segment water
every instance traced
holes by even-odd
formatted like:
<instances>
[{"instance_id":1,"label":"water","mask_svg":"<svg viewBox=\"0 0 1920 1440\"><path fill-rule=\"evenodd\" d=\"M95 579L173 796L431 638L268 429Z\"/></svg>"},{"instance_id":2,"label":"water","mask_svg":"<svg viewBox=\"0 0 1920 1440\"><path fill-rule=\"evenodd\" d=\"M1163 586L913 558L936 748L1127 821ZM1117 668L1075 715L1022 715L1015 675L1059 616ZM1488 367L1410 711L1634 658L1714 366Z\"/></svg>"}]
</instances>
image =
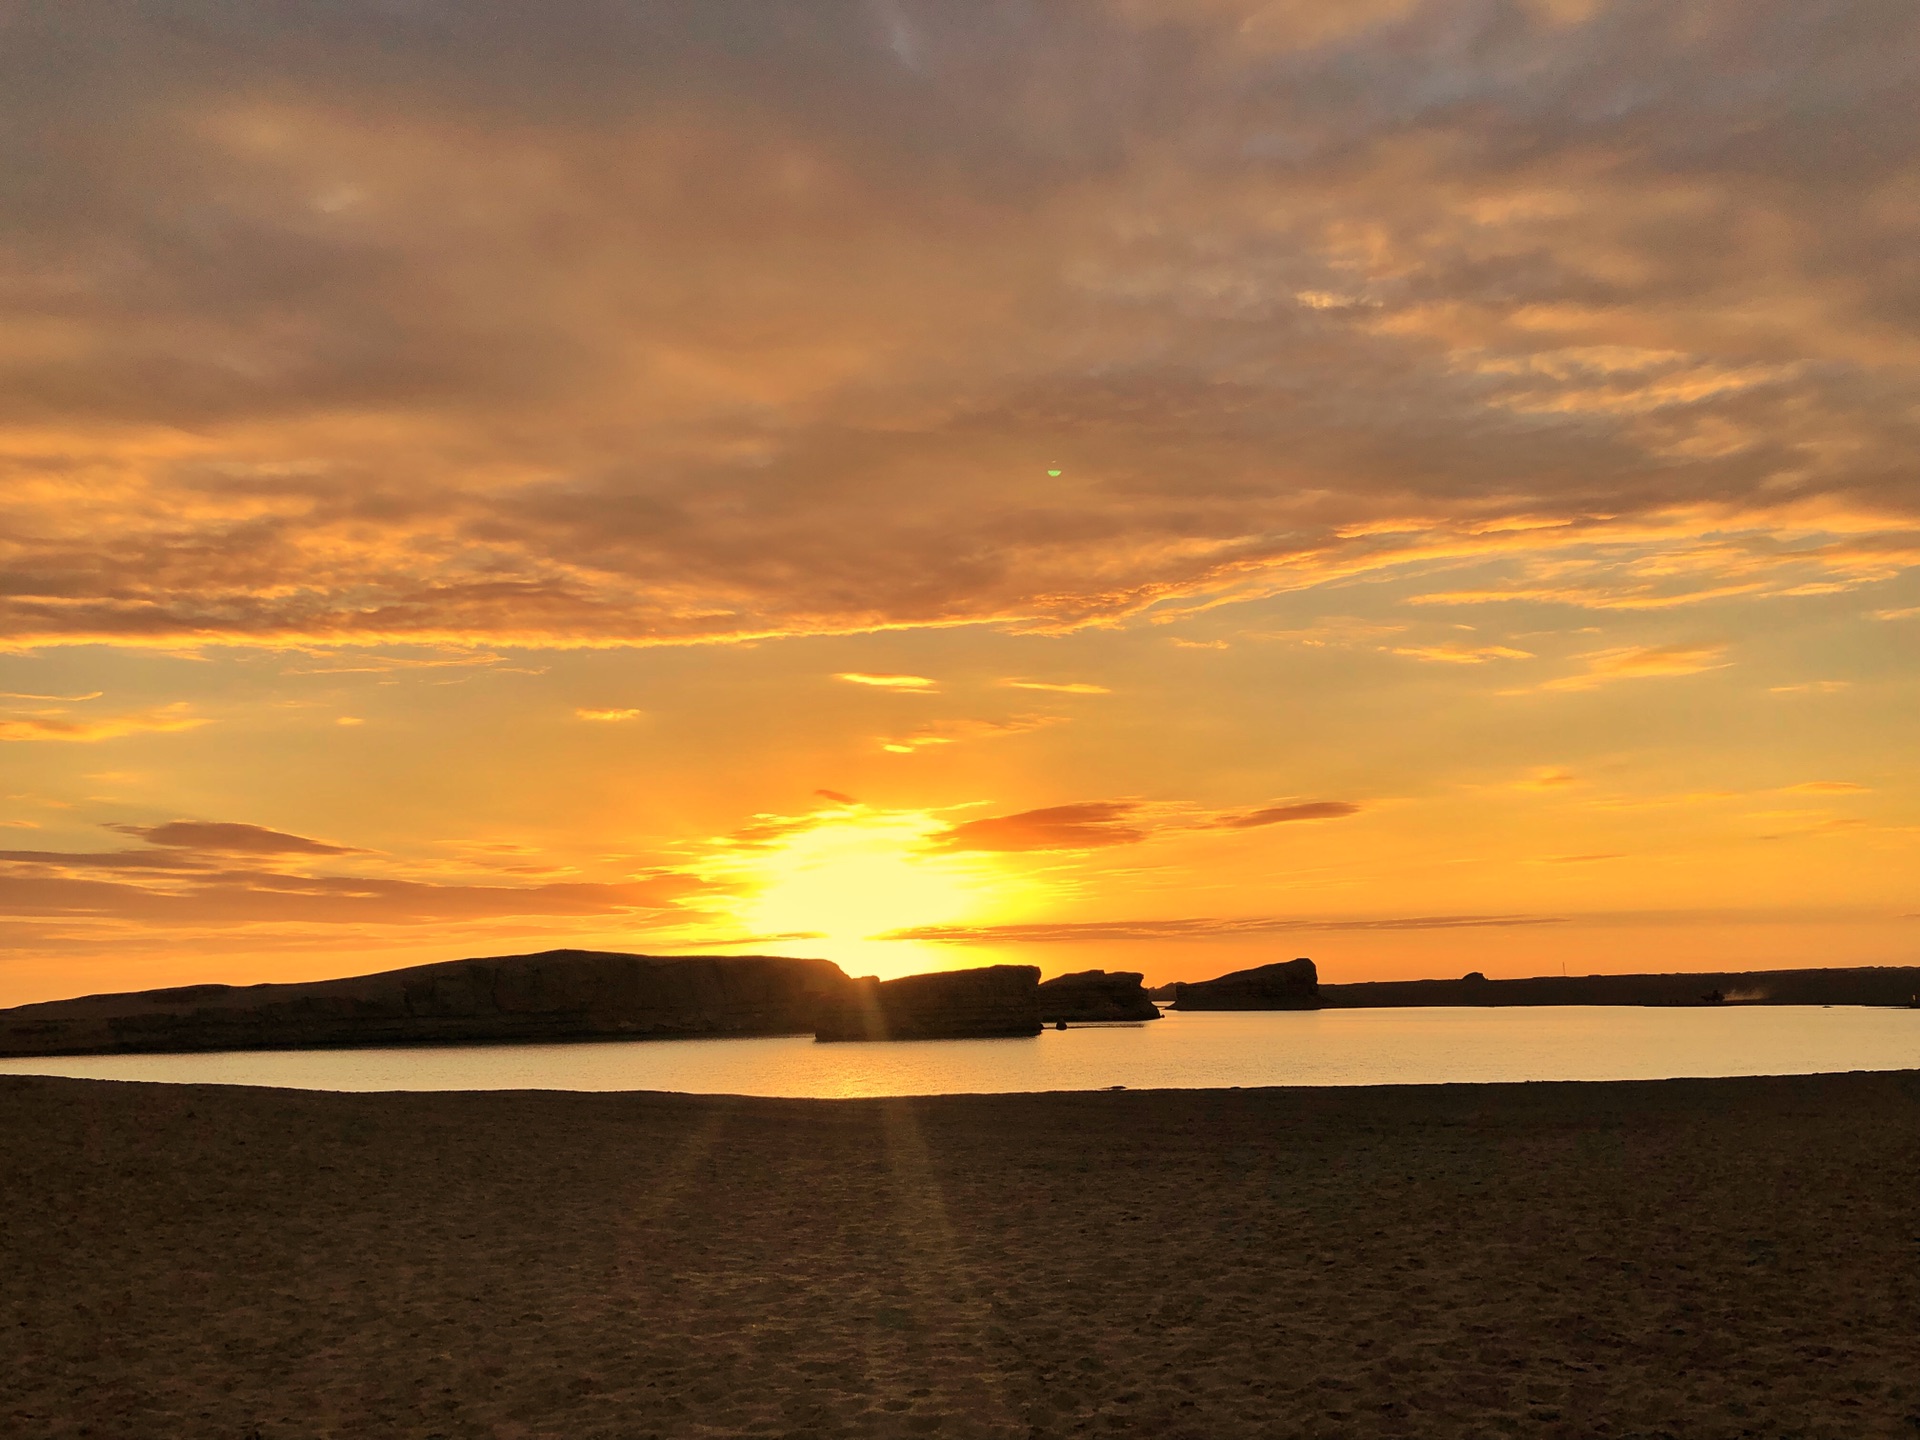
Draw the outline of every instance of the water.
<instances>
[{"instance_id":1,"label":"water","mask_svg":"<svg viewBox=\"0 0 1920 1440\"><path fill-rule=\"evenodd\" d=\"M1785 1006L1682 1009L1591 1007L1471 1009L1422 1008L1242 1013L1176 1013L1146 1024L1077 1027L1028 1039L819 1044L810 1037L0 1059L0 1073L190 1083L219 1083L340 1091L540 1089L590 1091L647 1090L823 1098L914 1094L1295 1085L1313 1086L1550 1080L1615 1080L1920 1068L1920 1010Z\"/></svg>"}]
</instances>

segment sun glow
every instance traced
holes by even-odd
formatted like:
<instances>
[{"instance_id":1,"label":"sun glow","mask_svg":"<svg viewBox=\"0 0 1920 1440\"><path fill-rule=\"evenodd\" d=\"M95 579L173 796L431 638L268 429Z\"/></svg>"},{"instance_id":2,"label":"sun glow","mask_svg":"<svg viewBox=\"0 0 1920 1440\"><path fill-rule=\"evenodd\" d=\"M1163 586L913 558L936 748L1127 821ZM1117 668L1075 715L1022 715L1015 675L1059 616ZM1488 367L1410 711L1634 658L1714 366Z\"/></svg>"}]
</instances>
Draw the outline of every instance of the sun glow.
<instances>
[{"instance_id":1,"label":"sun glow","mask_svg":"<svg viewBox=\"0 0 1920 1440\"><path fill-rule=\"evenodd\" d=\"M877 973L884 977L967 964L943 945L880 939L890 931L933 924L988 923L1016 912L1033 883L1012 871L999 856L928 854L924 842L947 822L923 812L875 813L851 809L821 813L763 848L733 852L727 866L744 885L734 914L756 934L819 936L807 947L854 973Z\"/></svg>"}]
</instances>

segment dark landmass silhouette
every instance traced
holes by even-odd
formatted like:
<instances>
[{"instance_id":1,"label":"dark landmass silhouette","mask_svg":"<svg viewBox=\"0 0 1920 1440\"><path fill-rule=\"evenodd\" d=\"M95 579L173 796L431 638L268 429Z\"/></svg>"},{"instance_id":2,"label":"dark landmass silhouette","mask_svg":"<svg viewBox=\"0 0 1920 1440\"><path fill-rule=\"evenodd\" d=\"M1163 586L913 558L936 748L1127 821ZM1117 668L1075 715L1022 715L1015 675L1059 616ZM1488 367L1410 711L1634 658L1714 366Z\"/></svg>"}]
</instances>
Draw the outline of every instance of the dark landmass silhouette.
<instances>
[{"instance_id":1,"label":"dark landmass silhouette","mask_svg":"<svg viewBox=\"0 0 1920 1440\"><path fill-rule=\"evenodd\" d=\"M1036 967L999 965L888 980L850 979L832 961L765 956L668 957L559 949L528 955L464 959L319 982L234 986L214 984L95 996L0 1009L0 1056L815 1034L823 1040L906 1039L1032 1035L1045 1023L1159 1018L1137 972L1082 971L1040 984ZM1451 1006L1911 1005L1920 993L1920 967L1814 968L1772 971L1568 976L1491 980L1476 972L1460 979L1319 984L1314 961L1302 958L1152 991L1182 1011Z\"/></svg>"},{"instance_id":2,"label":"dark landmass silhouette","mask_svg":"<svg viewBox=\"0 0 1920 1440\"><path fill-rule=\"evenodd\" d=\"M1142 973L1090 970L1055 977L1038 985L1040 1016L1042 1023L1143 1021L1160 1018L1161 1013L1142 988Z\"/></svg>"},{"instance_id":3,"label":"dark landmass silhouette","mask_svg":"<svg viewBox=\"0 0 1920 1440\"><path fill-rule=\"evenodd\" d=\"M1313 961L1304 959L1234 972L1211 981L1170 984L1150 993L1182 1010L1605 1005L1686 1006L1731 1004L1905 1006L1920 998L1920 967L1811 968L1767 971L1529 977L1491 980L1477 970L1461 978L1319 984Z\"/></svg>"},{"instance_id":4,"label":"dark landmass silhouette","mask_svg":"<svg viewBox=\"0 0 1920 1440\"><path fill-rule=\"evenodd\" d=\"M319 982L233 986L213 984L88 997L0 1010L0 1055L212 1050L790 1034L810 1032L822 1005L838 998L853 983L830 961L763 956L665 957L557 949L536 954L464 959Z\"/></svg>"},{"instance_id":5,"label":"dark landmass silhouette","mask_svg":"<svg viewBox=\"0 0 1920 1440\"><path fill-rule=\"evenodd\" d=\"M1041 1029L1038 967L1002 965L911 976L884 982L870 977L852 982L819 1010L815 1038L825 1041L892 1040L1036 1035Z\"/></svg>"},{"instance_id":6,"label":"dark landmass silhouette","mask_svg":"<svg viewBox=\"0 0 1920 1440\"><path fill-rule=\"evenodd\" d=\"M1729 1004L1903 1006L1920 994L1920 967L1850 967L1737 972L1560 976L1489 980L1477 972L1456 980L1423 980L1320 985L1320 1004L1326 1008L1449 1006L1546 1006L1593 1005L1679 1006Z\"/></svg>"},{"instance_id":7,"label":"dark landmass silhouette","mask_svg":"<svg viewBox=\"0 0 1920 1440\"><path fill-rule=\"evenodd\" d=\"M1181 1010L1258 1010L1319 1008L1321 1003L1316 966L1311 959L1301 958L1234 972L1206 982L1177 983L1172 987L1174 1008Z\"/></svg>"}]
</instances>

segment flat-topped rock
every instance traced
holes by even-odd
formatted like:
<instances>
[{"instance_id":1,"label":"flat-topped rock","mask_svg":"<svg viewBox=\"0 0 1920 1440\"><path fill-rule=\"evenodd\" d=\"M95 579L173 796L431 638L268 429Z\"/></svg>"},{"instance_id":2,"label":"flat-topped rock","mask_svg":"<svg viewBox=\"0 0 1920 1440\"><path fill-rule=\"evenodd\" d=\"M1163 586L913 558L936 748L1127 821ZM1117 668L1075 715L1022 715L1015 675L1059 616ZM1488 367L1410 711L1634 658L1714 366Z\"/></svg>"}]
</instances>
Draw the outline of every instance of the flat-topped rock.
<instances>
[{"instance_id":1,"label":"flat-topped rock","mask_svg":"<svg viewBox=\"0 0 1920 1440\"><path fill-rule=\"evenodd\" d=\"M529 955L465 959L326 981L245 986L205 985L89 997L0 1010L0 1055L224 1050L807 1033L823 1005L837 1002L853 983L829 961L761 956L662 957L558 949Z\"/></svg>"},{"instance_id":2,"label":"flat-topped rock","mask_svg":"<svg viewBox=\"0 0 1920 1440\"><path fill-rule=\"evenodd\" d=\"M1038 990L1041 1022L1048 1024L1063 1022L1140 1021L1160 1018L1161 1013L1142 987L1143 974L1136 972L1111 972L1091 970L1058 976L1039 984Z\"/></svg>"},{"instance_id":3,"label":"flat-topped rock","mask_svg":"<svg viewBox=\"0 0 1920 1440\"><path fill-rule=\"evenodd\" d=\"M1181 1010L1260 1010L1317 1008L1320 1004L1317 970L1311 959L1301 958L1226 974L1211 981L1174 984L1174 1008Z\"/></svg>"},{"instance_id":4,"label":"flat-topped rock","mask_svg":"<svg viewBox=\"0 0 1920 1440\"><path fill-rule=\"evenodd\" d=\"M910 976L884 982L871 977L856 981L835 1000L821 1007L815 1037L823 1041L894 1040L1037 1035L1041 1028L1038 967L1001 965Z\"/></svg>"}]
</instances>

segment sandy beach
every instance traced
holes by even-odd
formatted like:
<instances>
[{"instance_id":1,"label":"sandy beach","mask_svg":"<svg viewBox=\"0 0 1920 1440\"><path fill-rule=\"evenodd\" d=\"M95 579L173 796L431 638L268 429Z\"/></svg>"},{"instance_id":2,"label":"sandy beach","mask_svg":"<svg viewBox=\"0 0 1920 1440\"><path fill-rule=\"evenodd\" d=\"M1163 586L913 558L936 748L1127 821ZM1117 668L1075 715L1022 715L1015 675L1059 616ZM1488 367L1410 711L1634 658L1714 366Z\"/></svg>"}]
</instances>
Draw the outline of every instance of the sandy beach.
<instances>
[{"instance_id":1,"label":"sandy beach","mask_svg":"<svg viewBox=\"0 0 1920 1440\"><path fill-rule=\"evenodd\" d=\"M1853 1437L1920 1435L1920 1073L1777 1079L1471 1087L1110 1093L833 1102L536 1092L356 1095L0 1077L1 1432L22 1437L670 1437L707 1435Z\"/></svg>"}]
</instances>

